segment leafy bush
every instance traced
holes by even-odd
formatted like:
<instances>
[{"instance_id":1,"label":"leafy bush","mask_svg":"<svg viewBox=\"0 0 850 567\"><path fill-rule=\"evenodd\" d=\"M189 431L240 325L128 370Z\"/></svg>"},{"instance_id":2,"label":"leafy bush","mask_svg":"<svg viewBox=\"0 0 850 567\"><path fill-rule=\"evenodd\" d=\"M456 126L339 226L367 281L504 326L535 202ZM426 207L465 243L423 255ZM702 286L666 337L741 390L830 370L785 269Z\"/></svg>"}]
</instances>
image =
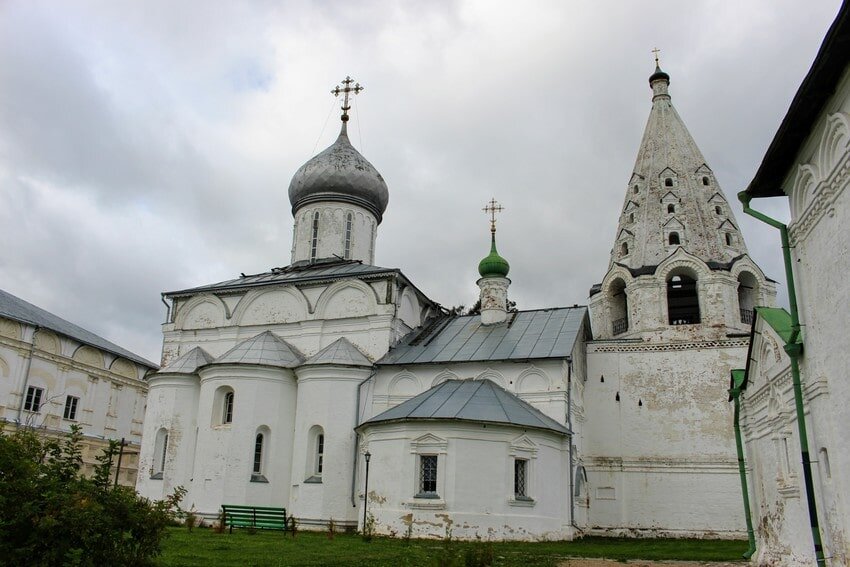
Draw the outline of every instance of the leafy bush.
<instances>
[{"instance_id":1,"label":"leafy bush","mask_svg":"<svg viewBox=\"0 0 850 567\"><path fill-rule=\"evenodd\" d=\"M160 553L160 544L167 526L179 512L177 505L186 491L180 487L165 501L152 502L138 496L133 489L120 486L112 488L110 482L112 465L119 443L112 441L100 457L92 478L82 478L81 431L75 426L69 435L62 439L45 439L24 428L8 435L0 433L0 555L7 564L46 567L63 565L78 567L110 565L142 566L151 564L152 558Z\"/></svg>"}]
</instances>

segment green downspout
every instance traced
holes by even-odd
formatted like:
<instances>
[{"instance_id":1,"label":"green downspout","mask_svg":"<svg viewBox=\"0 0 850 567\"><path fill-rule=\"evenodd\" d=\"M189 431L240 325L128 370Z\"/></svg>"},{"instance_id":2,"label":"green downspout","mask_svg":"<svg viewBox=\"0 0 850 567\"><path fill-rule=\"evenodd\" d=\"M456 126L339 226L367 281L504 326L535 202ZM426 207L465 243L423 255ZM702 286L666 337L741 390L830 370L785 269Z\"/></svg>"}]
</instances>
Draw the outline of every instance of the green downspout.
<instances>
[{"instance_id":1,"label":"green downspout","mask_svg":"<svg viewBox=\"0 0 850 567\"><path fill-rule=\"evenodd\" d=\"M749 560L756 550L756 546L754 533L751 516L745 465L743 446L739 423L740 413L740 395L745 371L741 370L732 370L733 383L733 387L728 391L734 403L734 418L733 422L737 449L739 472L741 483L747 530L749 545L747 551L743 554L743 558Z\"/></svg>"},{"instance_id":2,"label":"green downspout","mask_svg":"<svg viewBox=\"0 0 850 567\"><path fill-rule=\"evenodd\" d=\"M797 423L801 449L804 478L810 523L817 566L825 566L825 561L820 533L814 490L813 477L808 445L808 440L799 367L799 359L803 351L803 345L800 339L800 328L787 225L750 208L751 196L742 190L738 195L745 213L780 230L782 250L788 288L791 323L791 334L784 348L790 359L796 410Z\"/></svg>"}]
</instances>

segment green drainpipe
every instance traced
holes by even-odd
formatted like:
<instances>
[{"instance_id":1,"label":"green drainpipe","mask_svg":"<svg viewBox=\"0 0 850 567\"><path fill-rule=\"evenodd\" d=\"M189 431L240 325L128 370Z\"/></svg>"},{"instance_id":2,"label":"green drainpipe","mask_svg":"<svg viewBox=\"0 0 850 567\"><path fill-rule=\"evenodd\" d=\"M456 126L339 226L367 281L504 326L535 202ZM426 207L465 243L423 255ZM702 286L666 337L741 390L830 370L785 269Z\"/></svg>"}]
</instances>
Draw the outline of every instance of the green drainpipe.
<instances>
[{"instance_id":1,"label":"green drainpipe","mask_svg":"<svg viewBox=\"0 0 850 567\"><path fill-rule=\"evenodd\" d=\"M734 403L734 418L733 422L737 449L739 474L741 482L743 500L749 545L748 549L743 555L743 559L750 559L756 550L756 546L754 533L751 516L745 465L743 446L739 423L740 413L740 402L739 398L745 373L745 370L732 370L733 387L729 391L730 396Z\"/></svg>"},{"instance_id":2,"label":"green drainpipe","mask_svg":"<svg viewBox=\"0 0 850 567\"><path fill-rule=\"evenodd\" d=\"M803 351L803 345L800 339L800 326L798 313L787 226L780 222L750 208L751 196L744 191L737 194L745 213L769 225L779 229L788 289L792 332L784 348L790 358L792 379L795 400L797 423L801 449L804 478L810 523L817 566L825 566L825 561L820 533L814 490L812 470L809 452L807 431L803 403L802 389L799 368L799 359Z\"/></svg>"}]
</instances>

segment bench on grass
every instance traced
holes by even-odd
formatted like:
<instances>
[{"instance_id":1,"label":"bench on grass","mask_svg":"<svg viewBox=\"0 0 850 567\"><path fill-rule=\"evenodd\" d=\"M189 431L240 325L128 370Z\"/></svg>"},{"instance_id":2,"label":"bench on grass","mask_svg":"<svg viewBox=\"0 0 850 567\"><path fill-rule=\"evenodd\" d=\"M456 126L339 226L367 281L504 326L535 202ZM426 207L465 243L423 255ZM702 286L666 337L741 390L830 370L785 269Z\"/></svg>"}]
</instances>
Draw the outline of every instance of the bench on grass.
<instances>
[{"instance_id":1,"label":"bench on grass","mask_svg":"<svg viewBox=\"0 0 850 567\"><path fill-rule=\"evenodd\" d=\"M285 531L289 529L288 517L285 508L265 507L255 506L221 505L225 527L228 526L231 534L233 527L239 527L259 529L281 530Z\"/></svg>"}]
</instances>

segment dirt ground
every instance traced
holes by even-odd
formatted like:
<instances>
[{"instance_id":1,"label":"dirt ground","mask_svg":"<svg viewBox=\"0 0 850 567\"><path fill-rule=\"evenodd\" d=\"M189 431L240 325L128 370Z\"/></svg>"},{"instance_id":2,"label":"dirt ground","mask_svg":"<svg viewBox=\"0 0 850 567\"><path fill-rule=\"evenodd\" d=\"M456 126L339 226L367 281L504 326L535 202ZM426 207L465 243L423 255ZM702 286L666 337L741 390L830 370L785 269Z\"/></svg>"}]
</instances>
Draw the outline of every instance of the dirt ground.
<instances>
[{"instance_id":1,"label":"dirt ground","mask_svg":"<svg viewBox=\"0 0 850 567\"><path fill-rule=\"evenodd\" d=\"M559 564L559 567L608 567L621 566L625 565L631 567L741 567L742 563L714 562L698 562L664 561L632 560L626 562L603 559L574 558L576 559L569 559Z\"/></svg>"}]
</instances>

